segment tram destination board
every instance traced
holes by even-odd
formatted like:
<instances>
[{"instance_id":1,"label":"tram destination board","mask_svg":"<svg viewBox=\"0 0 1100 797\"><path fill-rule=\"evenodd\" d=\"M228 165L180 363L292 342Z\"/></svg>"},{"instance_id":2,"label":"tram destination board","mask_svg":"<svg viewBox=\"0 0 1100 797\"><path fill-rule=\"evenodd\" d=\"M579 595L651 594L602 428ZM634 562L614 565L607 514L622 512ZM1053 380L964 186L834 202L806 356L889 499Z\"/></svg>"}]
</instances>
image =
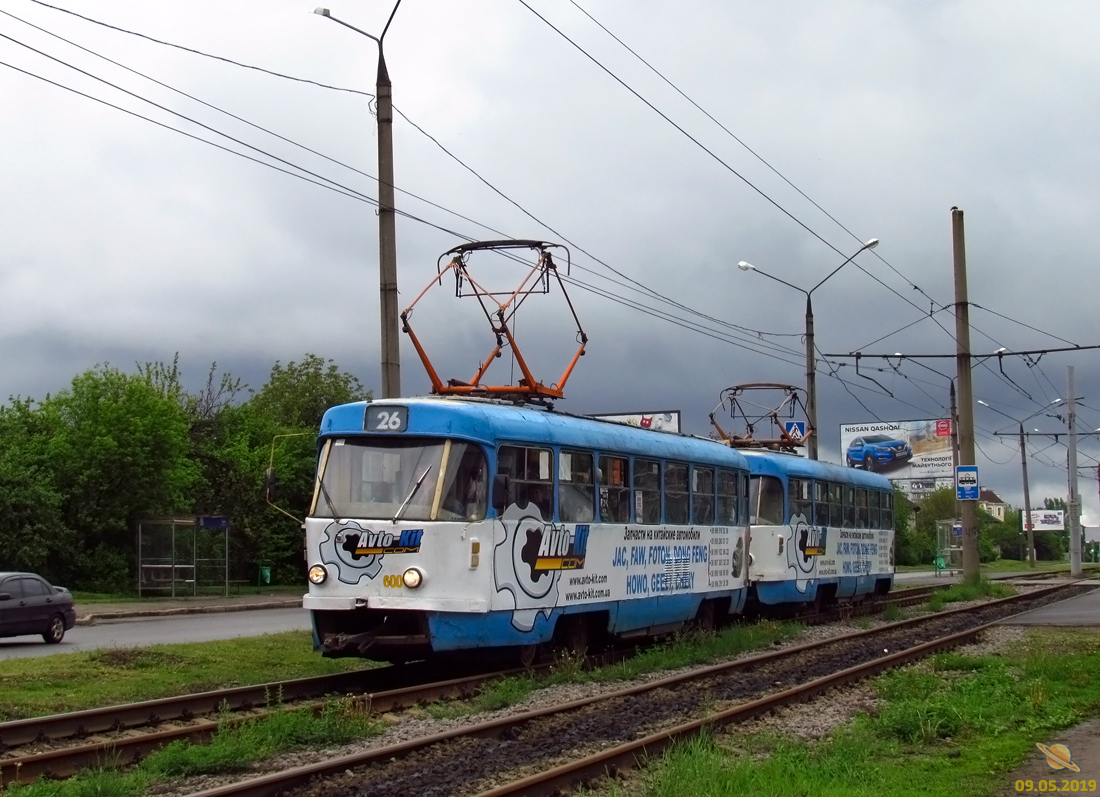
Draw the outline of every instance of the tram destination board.
<instances>
[{"instance_id":1,"label":"tram destination board","mask_svg":"<svg viewBox=\"0 0 1100 797\"><path fill-rule=\"evenodd\" d=\"M364 430L369 432L393 433L406 431L408 424L408 408L404 406L388 405L373 405L367 405L364 421Z\"/></svg>"}]
</instances>

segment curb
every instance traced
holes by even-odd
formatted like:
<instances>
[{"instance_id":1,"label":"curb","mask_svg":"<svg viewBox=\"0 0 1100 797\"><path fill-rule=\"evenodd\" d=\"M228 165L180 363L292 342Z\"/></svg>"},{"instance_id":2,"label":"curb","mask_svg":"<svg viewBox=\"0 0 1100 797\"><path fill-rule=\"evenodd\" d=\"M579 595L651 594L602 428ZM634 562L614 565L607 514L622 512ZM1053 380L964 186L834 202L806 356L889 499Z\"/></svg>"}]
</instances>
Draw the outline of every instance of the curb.
<instances>
[{"instance_id":1,"label":"curb","mask_svg":"<svg viewBox=\"0 0 1100 797\"><path fill-rule=\"evenodd\" d=\"M135 618L142 618L249 611L268 609L303 607L301 599L290 599L281 601L245 604L216 605L159 609L146 609L131 611L121 611L105 612L81 616L76 619L75 626L93 625L101 621L111 621Z\"/></svg>"}]
</instances>

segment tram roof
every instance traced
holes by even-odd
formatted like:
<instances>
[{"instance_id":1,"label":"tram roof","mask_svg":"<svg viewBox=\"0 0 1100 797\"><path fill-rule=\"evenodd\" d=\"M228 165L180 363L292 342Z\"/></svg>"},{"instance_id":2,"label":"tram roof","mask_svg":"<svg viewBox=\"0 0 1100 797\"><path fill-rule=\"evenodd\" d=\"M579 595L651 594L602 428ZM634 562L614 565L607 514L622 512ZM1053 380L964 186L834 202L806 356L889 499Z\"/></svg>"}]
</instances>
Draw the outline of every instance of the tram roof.
<instances>
[{"instance_id":1,"label":"tram roof","mask_svg":"<svg viewBox=\"0 0 1100 797\"><path fill-rule=\"evenodd\" d=\"M808 459L793 455L750 450L744 452L747 459L751 473L759 475L769 475L786 478L798 478L824 480L840 483L886 490L892 490L893 486L887 478L881 475L858 469Z\"/></svg>"},{"instance_id":2,"label":"tram roof","mask_svg":"<svg viewBox=\"0 0 1100 797\"><path fill-rule=\"evenodd\" d=\"M675 433L642 429L621 423L535 408L485 401L427 397L358 402L330 408L322 419L320 436L384 434L364 430L365 411L368 406L403 406L408 408L408 429L398 435L466 438L489 444L504 442L541 443L559 446L578 446L607 452L699 462L749 470L744 454L714 441Z\"/></svg>"}]
</instances>

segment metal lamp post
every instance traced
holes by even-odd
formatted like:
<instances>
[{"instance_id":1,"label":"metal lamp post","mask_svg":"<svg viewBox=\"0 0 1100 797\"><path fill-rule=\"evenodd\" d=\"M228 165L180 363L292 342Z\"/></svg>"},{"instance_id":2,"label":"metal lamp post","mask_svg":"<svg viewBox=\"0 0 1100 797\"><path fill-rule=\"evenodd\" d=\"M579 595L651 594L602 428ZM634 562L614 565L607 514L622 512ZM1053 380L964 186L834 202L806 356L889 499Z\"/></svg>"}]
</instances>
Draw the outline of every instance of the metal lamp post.
<instances>
[{"instance_id":1,"label":"metal lamp post","mask_svg":"<svg viewBox=\"0 0 1100 797\"><path fill-rule=\"evenodd\" d=\"M754 271L773 280L805 294L806 298L805 326L806 352L806 390L807 396L806 409L808 426L807 435L807 457L812 460L818 460L816 380L816 357L814 343L814 327L811 294L818 288L861 253L878 245L880 239L872 238L808 291L766 272L745 261L738 262L738 268L744 271Z\"/></svg>"},{"instance_id":2,"label":"metal lamp post","mask_svg":"<svg viewBox=\"0 0 1100 797\"><path fill-rule=\"evenodd\" d=\"M1045 411L1051 406L1061 403L1063 399L1057 398L1048 405L1017 422L1019 429L1019 441L1020 445L1024 498L1024 518L1023 523L1027 535L1028 555L1029 567L1034 568L1036 563L1035 559L1034 536L1031 520L1031 509L1026 459L1026 439L1023 427L1023 422ZM986 402L979 399L977 403L1012 420L1017 420L1011 416L993 407ZM1003 348L996 353L1002 352Z\"/></svg>"},{"instance_id":3,"label":"metal lamp post","mask_svg":"<svg viewBox=\"0 0 1100 797\"><path fill-rule=\"evenodd\" d=\"M379 52L376 83L377 129L378 148L379 220L381 327L381 361L382 397L389 398L401 396L400 374L398 293L397 282L392 129L392 88L384 58L383 43L384 37L400 4L398 0L381 35L377 37L332 16L328 8L317 8L314 12L370 38L377 43Z\"/></svg>"}]
</instances>

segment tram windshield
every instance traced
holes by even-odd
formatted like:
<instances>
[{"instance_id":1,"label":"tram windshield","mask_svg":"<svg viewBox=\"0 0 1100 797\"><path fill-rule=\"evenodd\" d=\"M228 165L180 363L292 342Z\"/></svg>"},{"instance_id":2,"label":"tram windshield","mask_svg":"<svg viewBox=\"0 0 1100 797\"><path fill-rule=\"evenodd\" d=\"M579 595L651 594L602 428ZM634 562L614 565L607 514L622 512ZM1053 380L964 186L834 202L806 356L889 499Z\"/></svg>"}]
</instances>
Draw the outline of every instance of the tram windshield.
<instances>
[{"instance_id":1,"label":"tram windshield","mask_svg":"<svg viewBox=\"0 0 1100 797\"><path fill-rule=\"evenodd\" d=\"M485 518L487 499L487 469L485 455L478 445L453 440L431 439L342 438L329 441L322 452L321 471L314 500L315 517L382 519L471 521Z\"/></svg>"}]
</instances>

